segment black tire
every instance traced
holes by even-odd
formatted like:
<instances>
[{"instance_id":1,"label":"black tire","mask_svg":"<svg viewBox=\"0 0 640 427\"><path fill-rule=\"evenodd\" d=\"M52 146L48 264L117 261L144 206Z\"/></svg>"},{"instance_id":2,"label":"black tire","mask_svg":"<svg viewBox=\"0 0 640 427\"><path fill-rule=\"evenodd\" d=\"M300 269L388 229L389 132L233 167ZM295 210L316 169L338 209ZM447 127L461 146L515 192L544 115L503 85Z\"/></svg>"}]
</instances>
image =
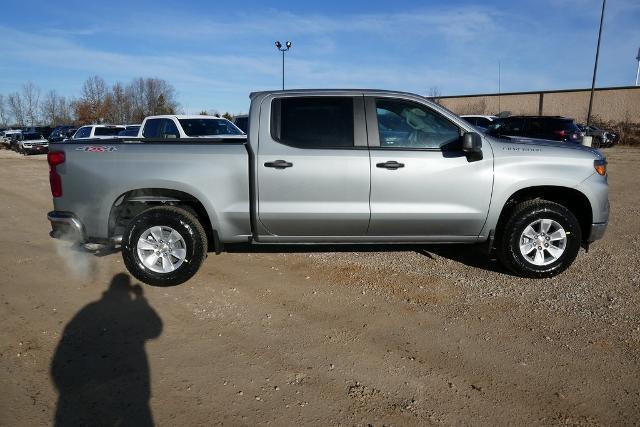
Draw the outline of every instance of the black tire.
<instances>
[{"instance_id":1,"label":"black tire","mask_svg":"<svg viewBox=\"0 0 640 427\"><path fill-rule=\"evenodd\" d=\"M196 217L184 209L176 207L163 206L151 208L140 213L126 226L122 242L122 254L125 265L130 273L139 280L150 285L159 286L172 286L180 284L188 280L196 274L207 254L207 240L205 230ZM172 272L164 273L155 272L144 265L138 254L137 243L143 232L154 226L161 226L170 227L177 231L183 238L185 243L186 255L183 263Z\"/></svg>"},{"instance_id":2,"label":"black tire","mask_svg":"<svg viewBox=\"0 0 640 427\"><path fill-rule=\"evenodd\" d=\"M545 278L554 276L564 271L573 263L580 249L582 240L580 224L573 213L561 204L538 199L523 202L515 206L505 223L500 232L501 237L497 243L497 255L500 262L509 270L519 276L533 278ZM524 258L520 250L520 238L526 227L538 219L550 219L560 224L565 231L567 240L563 253L552 263L545 265L536 265Z\"/></svg>"}]
</instances>

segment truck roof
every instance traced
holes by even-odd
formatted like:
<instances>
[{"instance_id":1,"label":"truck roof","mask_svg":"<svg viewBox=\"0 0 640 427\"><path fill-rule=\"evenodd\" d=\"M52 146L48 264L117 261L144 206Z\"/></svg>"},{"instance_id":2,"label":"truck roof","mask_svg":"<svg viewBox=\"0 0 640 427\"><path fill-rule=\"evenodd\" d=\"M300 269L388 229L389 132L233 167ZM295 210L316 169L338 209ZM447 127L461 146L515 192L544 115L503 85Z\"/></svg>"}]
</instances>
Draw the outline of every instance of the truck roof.
<instances>
[{"instance_id":1,"label":"truck roof","mask_svg":"<svg viewBox=\"0 0 640 427\"><path fill-rule=\"evenodd\" d=\"M409 92L388 90L376 89L290 89L286 90L275 90L254 92L250 93L250 98L260 95L275 94L321 93L328 93L335 94L333 93L352 94L378 94L382 93L392 95L418 96L426 99L430 99L428 97Z\"/></svg>"},{"instance_id":2,"label":"truck roof","mask_svg":"<svg viewBox=\"0 0 640 427\"><path fill-rule=\"evenodd\" d=\"M159 115L149 116L144 119L166 118L175 118L179 120L182 119L222 119L227 120L222 117L218 117L210 115L184 115L172 114L169 114L165 115Z\"/></svg>"}]
</instances>

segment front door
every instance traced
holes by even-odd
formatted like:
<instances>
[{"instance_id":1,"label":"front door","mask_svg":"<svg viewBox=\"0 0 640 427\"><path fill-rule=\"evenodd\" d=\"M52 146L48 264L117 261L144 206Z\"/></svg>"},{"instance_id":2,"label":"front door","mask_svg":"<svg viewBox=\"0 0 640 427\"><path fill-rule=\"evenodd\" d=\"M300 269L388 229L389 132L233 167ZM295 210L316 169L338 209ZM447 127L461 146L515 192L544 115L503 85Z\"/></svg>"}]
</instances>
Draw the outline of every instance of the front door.
<instances>
[{"instance_id":1,"label":"front door","mask_svg":"<svg viewBox=\"0 0 640 427\"><path fill-rule=\"evenodd\" d=\"M483 227L488 213L493 183L493 161L490 146L483 147L483 160L469 160L461 150L461 128L442 114L426 105L413 100L388 97L365 97L366 115L369 133L371 164L371 218L368 235L372 236L453 237L477 236Z\"/></svg>"},{"instance_id":2,"label":"front door","mask_svg":"<svg viewBox=\"0 0 640 427\"><path fill-rule=\"evenodd\" d=\"M264 229L261 235L290 236L365 236L369 221L369 205L370 167L362 96L285 96L263 102L260 123L268 124L260 128L256 168L258 187L258 218Z\"/></svg>"}]
</instances>

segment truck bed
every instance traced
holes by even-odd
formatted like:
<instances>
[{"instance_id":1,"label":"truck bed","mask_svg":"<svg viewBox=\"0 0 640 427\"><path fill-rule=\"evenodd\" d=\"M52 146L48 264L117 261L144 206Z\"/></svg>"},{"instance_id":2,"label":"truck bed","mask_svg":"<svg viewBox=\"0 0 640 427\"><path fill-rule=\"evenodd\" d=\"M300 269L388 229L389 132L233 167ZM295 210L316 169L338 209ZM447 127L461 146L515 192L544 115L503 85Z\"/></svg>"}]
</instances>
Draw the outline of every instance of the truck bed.
<instances>
[{"instance_id":1,"label":"truck bed","mask_svg":"<svg viewBox=\"0 0 640 427\"><path fill-rule=\"evenodd\" d=\"M225 234L220 236L226 241L243 241L251 234L249 198L249 157L245 140L219 138L152 140L129 139L89 140L51 144L50 151L65 151L65 161L56 168L61 177L63 192L61 197L54 198L54 211L71 212L83 223L86 240L99 240L110 237L109 220L111 209L124 194L137 190L160 188L185 193L201 201L214 227Z\"/></svg>"}]
</instances>

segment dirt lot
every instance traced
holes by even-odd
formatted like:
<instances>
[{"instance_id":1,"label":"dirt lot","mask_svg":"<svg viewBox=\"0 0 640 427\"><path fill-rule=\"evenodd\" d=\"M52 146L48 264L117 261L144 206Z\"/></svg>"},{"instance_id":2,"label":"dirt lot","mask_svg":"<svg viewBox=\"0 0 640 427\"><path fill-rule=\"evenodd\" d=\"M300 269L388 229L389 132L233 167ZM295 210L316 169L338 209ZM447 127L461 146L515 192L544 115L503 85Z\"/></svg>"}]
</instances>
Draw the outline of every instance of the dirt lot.
<instances>
[{"instance_id":1,"label":"dirt lot","mask_svg":"<svg viewBox=\"0 0 640 427\"><path fill-rule=\"evenodd\" d=\"M44 216L51 207L45 156L24 157L0 150L0 372L0 425L50 425L56 416L61 423L77 422L90 415L94 424L142 424L152 420L159 425L264 424L424 425L435 424L532 424L607 425L638 424L640 417L640 194L638 182L640 150L609 148L612 219L606 238L581 255L570 270L555 279L537 281L508 276L495 264L465 248L412 247L363 251L278 253L273 251L211 255L196 278L176 288L137 287L127 274L119 253L99 257L77 251L48 237L49 225Z\"/></svg>"}]
</instances>

